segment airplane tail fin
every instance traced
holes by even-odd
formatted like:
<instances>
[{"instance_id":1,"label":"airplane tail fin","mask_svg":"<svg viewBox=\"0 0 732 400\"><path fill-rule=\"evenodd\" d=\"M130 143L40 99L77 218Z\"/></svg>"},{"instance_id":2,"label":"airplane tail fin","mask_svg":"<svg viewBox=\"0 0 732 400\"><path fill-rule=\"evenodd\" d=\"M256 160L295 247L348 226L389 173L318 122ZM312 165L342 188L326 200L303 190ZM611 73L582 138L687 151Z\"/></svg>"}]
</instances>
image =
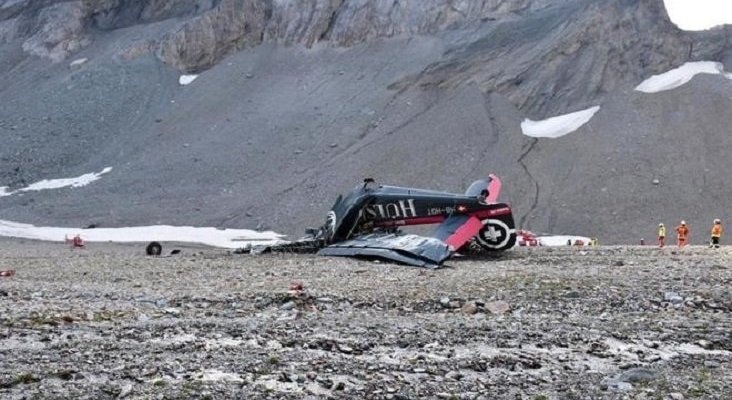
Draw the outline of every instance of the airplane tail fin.
<instances>
[{"instance_id":1,"label":"airplane tail fin","mask_svg":"<svg viewBox=\"0 0 732 400\"><path fill-rule=\"evenodd\" d=\"M501 190L502 184L500 178L493 174L489 174L488 180L480 180L473 182L467 190L465 194L469 196L484 196L486 203L496 203Z\"/></svg>"}]
</instances>

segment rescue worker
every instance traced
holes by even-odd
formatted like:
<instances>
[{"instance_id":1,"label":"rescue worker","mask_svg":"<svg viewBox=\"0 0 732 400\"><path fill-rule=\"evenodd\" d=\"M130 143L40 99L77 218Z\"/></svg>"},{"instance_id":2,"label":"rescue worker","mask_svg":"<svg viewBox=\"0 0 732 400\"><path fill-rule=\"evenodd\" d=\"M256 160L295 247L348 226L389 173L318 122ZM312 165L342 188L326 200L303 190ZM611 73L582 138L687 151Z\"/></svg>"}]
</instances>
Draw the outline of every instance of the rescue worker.
<instances>
[{"instance_id":1,"label":"rescue worker","mask_svg":"<svg viewBox=\"0 0 732 400\"><path fill-rule=\"evenodd\" d=\"M688 244L688 238L690 230L683 219L678 227L676 227L675 230L677 234L677 247L681 248Z\"/></svg>"},{"instance_id":2,"label":"rescue worker","mask_svg":"<svg viewBox=\"0 0 732 400\"><path fill-rule=\"evenodd\" d=\"M723 232L723 228L721 224L721 219L715 219L713 226L711 230L711 241L709 247L719 248L720 246L719 242Z\"/></svg>"},{"instance_id":3,"label":"rescue worker","mask_svg":"<svg viewBox=\"0 0 732 400\"><path fill-rule=\"evenodd\" d=\"M659 248L663 248L665 245L666 229L664 224L663 223L659 223L658 228L658 242Z\"/></svg>"}]
</instances>

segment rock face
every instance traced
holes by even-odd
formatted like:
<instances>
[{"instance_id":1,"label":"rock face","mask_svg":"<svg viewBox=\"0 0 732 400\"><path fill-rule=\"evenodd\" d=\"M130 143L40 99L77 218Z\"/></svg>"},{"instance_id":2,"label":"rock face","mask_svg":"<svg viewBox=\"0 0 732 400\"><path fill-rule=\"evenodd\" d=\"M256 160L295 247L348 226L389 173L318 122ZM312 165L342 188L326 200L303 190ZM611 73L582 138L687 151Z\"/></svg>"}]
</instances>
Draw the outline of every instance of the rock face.
<instances>
[{"instance_id":1,"label":"rock face","mask_svg":"<svg viewBox=\"0 0 732 400\"><path fill-rule=\"evenodd\" d=\"M0 9L5 12L0 14L0 40L9 41L18 38L24 38L23 50L35 56L46 57L57 62L66 58L69 54L79 50L90 42L84 28L85 16L85 10L81 2L25 2L11 1L0 4Z\"/></svg>"},{"instance_id":2,"label":"rock face","mask_svg":"<svg viewBox=\"0 0 732 400\"><path fill-rule=\"evenodd\" d=\"M454 86L476 81L484 92L497 91L504 94L521 109L531 110L540 119L557 111L588 106L618 86L641 80L648 74L668 70L692 57L706 58L709 54L692 54L692 39L683 35L664 17L662 1L637 1L613 2L591 1L587 2L568 2L488 29L477 39L458 47L442 61L426 69L415 81L421 85ZM506 69L506 58L511 59L511 65Z\"/></svg>"},{"instance_id":3,"label":"rock face","mask_svg":"<svg viewBox=\"0 0 732 400\"><path fill-rule=\"evenodd\" d=\"M721 151L730 140L724 133L729 123L729 90L722 76L696 78L688 86L655 96L632 91L645 78L695 60L730 62L729 28L691 34L680 31L668 20L661 0L471 0L384 1L380 0L153 0L53 1L0 0L0 136L9 139L0 146L0 186L17 188L45 179L77 176L113 165L115 171L96 184L60 196L51 191L0 197L0 218L40 224L87 225L90 219L112 226L155 222L273 229L294 235L319 222L334 197L368 175L381 182L458 191L490 171L504 177L505 199L511 202L521 228L600 237L603 243L628 240L628 233L685 217L693 226L732 206L732 181L706 163L710 154L726 161ZM525 118L539 120L597 105L603 106L589 124L569 136L554 140L523 137L518 124ZM183 88L177 84L180 73L200 73L195 82ZM672 168L675 161L684 159L685 169ZM73 58L89 61L68 67Z\"/></svg>"},{"instance_id":4,"label":"rock face","mask_svg":"<svg viewBox=\"0 0 732 400\"><path fill-rule=\"evenodd\" d=\"M461 1L431 0L419 2L344 0L267 1L263 0L163 0L149 1L135 0L27 1L17 0L0 3L0 20L5 20L4 39L36 37L28 42L26 51L42 56L52 56L39 50L43 46L63 46L54 53L52 59L58 60L79 47L66 45L65 42L80 42L86 35L86 28L109 30L177 18L181 22L159 39L162 59L178 68L191 71L209 68L225 55L236 48L258 44L270 40L304 44L309 47L320 41L328 41L338 45L351 45L372 38L406 34L433 33L447 28L496 18L535 7L542 7L550 3L546 1L512 0L506 1Z\"/></svg>"},{"instance_id":5,"label":"rock face","mask_svg":"<svg viewBox=\"0 0 732 400\"><path fill-rule=\"evenodd\" d=\"M471 35L455 43L443 59L429 66L419 74L397 83L398 87L410 84L447 87L476 82L484 92L497 91L508 96L515 105L538 116L595 102L618 85L638 80L651 73L667 70L689 59L719 59L727 56L726 41L719 41L720 33L683 35L666 18L662 0L648 0L610 2L593 0L532 1L528 0L419 1L363 0L179 0L29 1L15 0L0 3L0 41L23 40L23 49L30 54L60 61L89 44L96 29L106 31L169 20L173 23L147 38L155 44L144 48L155 51L163 62L187 72L198 72L210 68L233 51L272 41L310 46L322 41L337 46L349 46L375 38L399 35L432 34L471 29Z\"/></svg>"},{"instance_id":6,"label":"rock face","mask_svg":"<svg viewBox=\"0 0 732 400\"><path fill-rule=\"evenodd\" d=\"M415 75L397 83L397 87L413 84L447 87L476 82L484 92L497 91L508 96L515 105L540 117L545 114L593 103L618 85L638 80L651 73L667 70L689 59L725 59L728 51L720 33L684 35L669 22L661 0L608 2L593 0L534 1L526 0L481 0L465 1L431 0L417 2L346 0L267 1L263 0L184 0L26 1L16 0L0 3L0 43L22 38L24 51L59 62L90 43L96 30L107 31L165 21L172 22L147 38L143 51L155 51L162 61L185 72L198 72L210 68L233 51L272 41L309 46L322 42L337 46L349 46L375 38L399 35L434 34L470 29L471 34L454 44L444 58ZM126 50L127 54L140 54L140 44L135 48Z\"/></svg>"}]
</instances>

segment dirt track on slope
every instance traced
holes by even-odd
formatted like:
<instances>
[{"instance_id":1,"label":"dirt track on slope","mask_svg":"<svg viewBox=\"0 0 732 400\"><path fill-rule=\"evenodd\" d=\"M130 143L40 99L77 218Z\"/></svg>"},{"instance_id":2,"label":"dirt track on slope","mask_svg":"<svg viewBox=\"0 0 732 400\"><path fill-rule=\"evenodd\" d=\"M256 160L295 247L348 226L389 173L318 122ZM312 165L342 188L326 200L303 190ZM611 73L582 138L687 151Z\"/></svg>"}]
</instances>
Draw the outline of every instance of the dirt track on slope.
<instances>
[{"instance_id":1,"label":"dirt track on slope","mask_svg":"<svg viewBox=\"0 0 732 400\"><path fill-rule=\"evenodd\" d=\"M178 256L145 258L142 245L92 244L88 250L72 251L60 244L2 240L1 270L15 268L16 276L0 278L0 398L313 398L620 399L728 399L732 393L732 338L729 249L713 250L697 247L678 252L674 249L603 247L580 252L566 249L519 249L494 259L454 260L448 268L432 271L386 263L296 255L242 256L211 249L184 247ZM293 282L303 283L304 290L289 291Z\"/></svg>"}]
</instances>

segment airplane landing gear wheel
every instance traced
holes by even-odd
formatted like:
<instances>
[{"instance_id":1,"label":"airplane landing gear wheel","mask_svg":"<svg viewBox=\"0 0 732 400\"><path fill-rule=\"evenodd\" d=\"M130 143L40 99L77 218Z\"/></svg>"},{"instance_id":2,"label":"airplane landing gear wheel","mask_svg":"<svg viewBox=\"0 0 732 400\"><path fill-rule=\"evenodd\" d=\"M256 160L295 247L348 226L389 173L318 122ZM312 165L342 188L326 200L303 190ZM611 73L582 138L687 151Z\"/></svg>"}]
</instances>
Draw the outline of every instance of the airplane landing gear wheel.
<instances>
[{"instance_id":1,"label":"airplane landing gear wheel","mask_svg":"<svg viewBox=\"0 0 732 400\"><path fill-rule=\"evenodd\" d=\"M514 247L516 240L516 234L512 222L510 225L505 221L498 219L486 219L482 221L483 227L475 237L476 240L483 249L490 251L503 251Z\"/></svg>"},{"instance_id":2,"label":"airplane landing gear wheel","mask_svg":"<svg viewBox=\"0 0 732 400\"><path fill-rule=\"evenodd\" d=\"M150 242L146 248L146 254L150 256L157 256L161 255L162 251L162 246L160 243L156 242Z\"/></svg>"}]
</instances>

